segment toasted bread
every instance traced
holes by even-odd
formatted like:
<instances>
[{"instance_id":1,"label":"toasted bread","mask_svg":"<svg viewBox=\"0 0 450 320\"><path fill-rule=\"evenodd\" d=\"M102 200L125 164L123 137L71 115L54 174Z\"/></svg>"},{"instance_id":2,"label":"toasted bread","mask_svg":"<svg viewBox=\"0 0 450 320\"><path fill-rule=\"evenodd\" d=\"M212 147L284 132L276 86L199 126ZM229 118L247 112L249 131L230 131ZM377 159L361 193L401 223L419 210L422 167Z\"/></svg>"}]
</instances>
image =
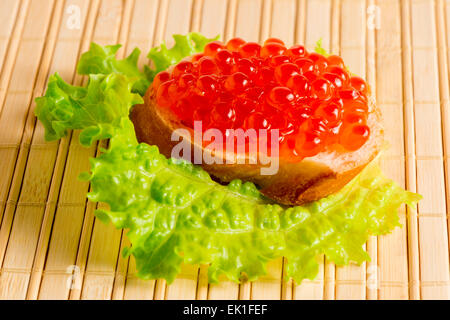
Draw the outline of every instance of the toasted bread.
<instances>
[{"instance_id":1,"label":"toasted bread","mask_svg":"<svg viewBox=\"0 0 450 320\"><path fill-rule=\"evenodd\" d=\"M287 205L300 205L308 202L315 201L338 191L358 174L379 152L383 143L383 129L381 125L381 115L379 110L370 98L369 101L369 115L367 123L371 131L368 141L358 150L349 152L342 149L328 150L294 163L279 158L279 171L273 175L262 175L260 170L263 165L259 163L255 164L228 164L224 160L222 164L209 164L203 163L202 167L209 173L223 182L228 182L235 179L240 179L253 182L260 187L260 191L269 198L279 203ZM131 113L131 119L134 124L137 137L139 141L158 146L161 153L167 157L171 156L172 149L179 142L171 140L172 133L175 129L182 128L192 131L175 119L172 114L157 106L153 90L150 86L144 98L144 104L135 106ZM206 153L202 146L194 143L191 138L192 135L182 137L190 142L193 148L200 148ZM214 154L215 157L220 156L224 158L230 157L234 160L234 155L225 154Z\"/></svg>"}]
</instances>

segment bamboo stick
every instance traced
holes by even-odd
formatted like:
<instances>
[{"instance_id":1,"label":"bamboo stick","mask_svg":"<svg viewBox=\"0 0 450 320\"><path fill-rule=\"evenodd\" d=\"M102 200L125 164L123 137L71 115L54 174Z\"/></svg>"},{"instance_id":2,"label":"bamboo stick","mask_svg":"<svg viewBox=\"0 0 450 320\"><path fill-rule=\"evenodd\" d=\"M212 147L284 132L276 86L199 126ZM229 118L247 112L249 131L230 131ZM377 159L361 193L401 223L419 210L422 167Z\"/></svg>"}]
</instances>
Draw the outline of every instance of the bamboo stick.
<instances>
[{"instance_id":1,"label":"bamboo stick","mask_svg":"<svg viewBox=\"0 0 450 320\"><path fill-rule=\"evenodd\" d=\"M196 300L207 300L208 298L209 281L208 280L208 269L209 265L203 264L199 266L198 280L197 283Z\"/></svg>"},{"instance_id":2,"label":"bamboo stick","mask_svg":"<svg viewBox=\"0 0 450 320\"><path fill-rule=\"evenodd\" d=\"M204 0L193 0L193 2L191 12L190 26L189 29L192 32L199 32L202 18L202 12Z\"/></svg>"},{"instance_id":3,"label":"bamboo stick","mask_svg":"<svg viewBox=\"0 0 450 320\"><path fill-rule=\"evenodd\" d=\"M379 17L377 17L377 12L373 13L372 10L377 8L374 0L368 0L366 10L366 21L365 25L366 29L366 79L367 82L375 94L375 99L377 98L376 93L377 88L376 83L375 60L375 31ZM376 300L378 297L378 284L379 280L378 263L378 248L377 237L373 236L369 236L367 243L367 251L371 259L366 265L366 298L369 300Z\"/></svg>"},{"instance_id":4,"label":"bamboo stick","mask_svg":"<svg viewBox=\"0 0 450 320\"><path fill-rule=\"evenodd\" d=\"M153 299L154 286L155 280L144 281L136 277L135 263L132 263L131 260L135 262L133 258L127 257L123 257L122 253L124 249L130 247L131 243L126 236L126 231L122 229L122 235L119 247L119 254L115 273L115 277L113 285L111 299L114 300L123 300L135 294L138 295L142 295L142 299L149 300ZM137 297L133 299L141 299ZM139 288L140 285L143 289ZM130 269L134 267L134 269Z\"/></svg>"},{"instance_id":5,"label":"bamboo stick","mask_svg":"<svg viewBox=\"0 0 450 320\"><path fill-rule=\"evenodd\" d=\"M262 15L263 4L263 0L240 0L237 4L235 28L235 32L234 36L239 37L248 41L254 41L259 42L260 27Z\"/></svg>"},{"instance_id":6,"label":"bamboo stick","mask_svg":"<svg viewBox=\"0 0 450 320\"><path fill-rule=\"evenodd\" d=\"M403 117L402 73L400 1L389 1L381 0L376 3L377 7L371 13L377 15L371 18L377 34L376 53L376 89L370 88L376 93L377 103L382 112L385 129L385 138L391 146L386 153L381 164L386 175L398 182L401 186L405 186L405 166L404 159L405 155ZM403 206L399 212L402 228L397 228L390 234L378 238L379 251L378 258L379 265L367 271L369 277L369 271L376 274L380 278L367 281L368 288L378 289L380 299L408 299L408 261L406 239L407 241L407 231L405 210ZM379 25L375 19L380 18Z\"/></svg>"},{"instance_id":7,"label":"bamboo stick","mask_svg":"<svg viewBox=\"0 0 450 320\"><path fill-rule=\"evenodd\" d=\"M296 26L294 31L295 37L295 43L300 44L305 44L306 32L306 20L307 8L306 3L307 5L307 0L299 0L297 3L297 10L296 14L297 16L296 20L297 20Z\"/></svg>"},{"instance_id":8,"label":"bamboo stick","mask_svg":"<svg viewBox=\"0 0 450 320\"><path fill-rule=\"evenodd\" d=\"M15 28L11 30L6 24L5 29L5 34L8 29L12 32L9 39L8 38L8 43L5 47L4 59L0 60L3 62L0 73L0 114L3 107L6 93L9 82L14 65L17 55L21 37L28 12L30 0L19 0L19 6L17 16L14 27ZM9 6L15 3L9 2L2 2ZM9 13L7 9L4 12ZM7 35L9 36L9 32Z\"/></svg>"},{"instance_id":9,"label":"bamboo stick","mask_svg":"<svg viewBox=\"0 0 450 320\"><path fill-rule=\"evenodd\" d=\"M450 102L449 83L447 54L448 50L445 35L446 32L445 27L445 9L443 0L438 0L436 4L437 35L438 41L437 45L438 49L439 75L441 108L441 114L443 130L444 161L446 193L447 195L446 199L449 199L450 185L449 177L450 171L450 163L447 155L450 151L450 115L449 111L450 107ZM447 238L450 243L450 221L448 220L449 214L448 202L447 205L446 215L447 221Z\"/></svg>"},{"instance_id":10,"label":"bamboo stick","mask_svg":"<svg viewBox=\"0 0 450 320\"><path fill-rule=\"evenodd\" d=\"M410 5L409 1L402 0L401 6L402 8L402 33L403 87L405 139L406 167L406 177L405 177L407 189L413 192L417 191L417 182L416 178L417 170L415 147L414 111L413 102L412 73L411 27L410 18ZM420 299L419 281L420 283L419 273L418 233L417 212L418 210L407 208L408 234L408 257L409 263L408 267L409 273L409 299Z\"/></svg>"},{"instance_id":11,"label":"bamboo stick","mask_svg":"<svg viewBox=\"0 0 450 320\"><path fill-rule=\"evenodd\" d=\"M449 0L445 0L443 11L444 9L445 20L446 30L444 30L446 35L447 50L448 70L450 70L450 50L448 50L448 49L450 45L450 2Z\"/></svg>"},{"instance_id":12,"label":"bamboo stick","mask_svg":"<svg viewBox=\"0 0 450 320\"><path fill-rule=\"evenodd\" d=\"M9 44L11 40L12 31L14 27L16 19L18 19L19 8L20 4L20 0L14 0L10 1L5 1L0 4L0 21L2 21L2 27L0 31L0 75L3 69L3 61L7 52Z\"/></svg>"},{"instance_id":13,"label":"bamboo stick","mask_svg":"<svg viewBox=\"0 0 450 320\"><path fill-rule=\"evenodd\" d=\"M421 0L411 2L411 20L413 76L414 102L416 136L417 174L417 190L425 197L419 204L419 245L421 292L422 299L446 299L450 298L449 285L449 269L448 240L446 222L446 208L445 187L443 163L443 152L441 123L437 50L436 24L434 2Z\"/></svg>"},{"instance_id":14,"label":"bamboo stick","mask_svg":"<svg viewBox=\"0 0 450 320\"><path fill-rule=\"evenodd\" d=\"M111 298L115 277L115 271L119 250L121 238L121 230L114 229L111 224L105 224L95 219L92 231L92 238L90 242L89 252L80 299L93 300L107 300ZM106 206L99 206L99 209L106 209Z\"/></svg>"},{"instance_id":15,"label":"bamboo stick","mask_svg":"<svg viewBox=\"0 0 450 320\"><path fill-rule=\"evenodd\" d=\"M225 39L229 39L235 36L235 30L237 14L237 8L238 4L237 0L228 0L227 11L227 15L225 31Z\"/></svg>"},{"instance_id":16,"label":"bamboo stick","mask_svg":"<svg viewBox=\"0 0 450 320\"><path fill-rule=\"evenodd\" d=\"M196 297L197 286L199 270L199 265L181 264L181 270L177 277L171 284L166 286L165 295L165 299L170 300L194 300Z\"/></svg>"},{"instance_id":17,"label":"bamboo stick","mask_svg":"<svg viewBox=\"0 0 450 320\"><path fill-rule=\"evenodd\" d=\"M135 259L129 259L128 272L126 280L126 284L123 299L128 300L138 299L143 300L152 300L154 296L154 289L156 281L154 280L143 280L136 277L136 270Z\"/></svg>"},{"instance_id":18,"label":"bamboo stick","mask_svg":"<svg viewBox=\"0 0 450 320\"><path fill-rule=\"evenodd\" d=\"M46 37L52 37L57 30L60 13L62 7L58 4L55 8L53 2L49 2L43 9L40 19L30 12L29 18L34 17L33 22L24 24L23 39L20 44L15 70L10 80L5 102L0 118L0 125L3 129L0 136L1 154L8 160L3 165L6 185L11 184L0 230L0 265L4 260L7 246L20 192L28 154L30 141L34 128L34 118L30 112L31 101L34 96L33 89L39 92L43 88L45 81L44 75L48 72L49 65L55 41L49 40L45 47ZM14 252L11 259L6 260L0 279L1 288L9 288L8 284L20 277L19 285L14 286L14 290L7 290L0 293L5 296L20 297L24 296L30 271L28 267L35 251L31 248L27 255L22 249L19 253ZM28 184L30 194L26 194L20 199L19 204L26 203L30 205L20 206L18 222L25 221L21 217L28 212L31 217L36 214L38 218L41 210L40 202L42 195L31 192L40 187L40 181L45 185L48 179L41 172L29 173L35 184ZM27 62L30 58L28 72L24 73L22 69ZM20 50L35 50L34 54L20 53ZM14 234L21 240L27 242L20 235L20 231ZM31 3L31 9L36 8L37 2ZM51 163L52 156L49 152L47 160ZM46 36L36 37L39 32ZM54 25L50 26L50 19L53 19ZM18 84L23 82L23 88ZM52 18L53 9L55 13ZM2 193L6 194L2 189Z\"/></svg>"},{"instance_id":19,"label":"bamboo stick","mask_svg":"<svg viewBox=\"0 0 450 320\"><path fill-rule=\"evenodd\" d=\"M203 2L202 9L200 15L201 17L198 31L205 36L210 38L215 36L220 35L220 38L223 42L225 39L225 28L227 19L231 20L233 19L227 11L229 6L227 2L222 0L207 0Z\"/></svg>"},{"instance_id":20,"label":"bamboo stick","mask_svg":"<svg viewBox=\"0 0 450 320\"><path fill-rule=\"evenodd\" d=\"M264 40L268 38L271 32L272 13L273 7L273 0L262 0L262 5L261 3L262 8L260 22L259 38L258 40L261 44Z\"/></svg>"},{"instance_id":21,"label":"bamboo stick","mask_svg":"<svg viewBox=\"0 0 450 320\"><path fill-rule=\"evenodd\" d=\"M276 0L272 2L271 11L270 30L269 37L275 37L280 39L284 41L287 46L291 46L295 44L296 15L297 15L297 5L296 1L292 0L288 0L276 1ZM265 40L262 36L261 41Z\"/></svg>"},{"instance_id":22,"label":"bamboo stick","mask_svg":"<svg viewBox=\"0 0 450 320\"><path fill-rule=\"evenodd\" d=\"M366 6L364 0L342 0L341 3L341 55L350 70L354 73L364 78L366 69L366 52L365 48L366 44ZM344 267L336 267L336 290L335 295L336 299L366 299L366 267L364 262L361 266L351 265Z\"/></svg>"}]
</instances>

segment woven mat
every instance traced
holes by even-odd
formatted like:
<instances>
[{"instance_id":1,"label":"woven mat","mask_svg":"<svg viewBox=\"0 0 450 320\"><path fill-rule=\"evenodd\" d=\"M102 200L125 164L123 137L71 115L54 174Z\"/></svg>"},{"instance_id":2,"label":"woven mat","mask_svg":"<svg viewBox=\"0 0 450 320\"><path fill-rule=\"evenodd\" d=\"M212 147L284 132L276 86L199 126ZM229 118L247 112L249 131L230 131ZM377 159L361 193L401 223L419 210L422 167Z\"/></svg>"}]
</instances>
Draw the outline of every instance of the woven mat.
<instances>
[{"instance_id":1,"label":"woven mat","mask_svg":"<svg viewBox=\"0 0 450 320\"><path fill-rule=\"evenodd\" d=\"M437 0L186 0L5 0L0 2L0 298L35 299L367 299L450 299L447 193L449 189L450 116L449 83L450 1ZM58 142L46 143L43 139L43 129L33 116L34 98L43 94L48 76L56 71L67 81L80 85L85 79L75 75L76 62L92 40L101 44L124 44L119 54L123 56L137 46L144 52L165 40L171 45L173 33L186 33L192 30L211 36L220 34L223 39L239 36L247 40L260 41L270 36L280 37L288 44L303 43L311 49L320 37L326 49L343 57L352 71L366 78L371 85L384 115L387 137L391 145L382 163L385 172L403 186L424 196L416 210L401 210L402 228L398 228L390 235L370 239L366 246L373 260L360 266L336 267L322 258L318 277L313 281L305 281L300 285L282 281L284 260L270 262L267 275L258 281L239 285L225 280L216 286L207 283L207 266L183 266L181 275L169 286L163 280L145 281L137 279L134 258L122 258L120 251L129 243L123 232L96 220L93 214L96 205L85 200L89 185L77 180L78 173L89 169L88 158L97 152L96 147L88 149L80 147L76 132ZM147 63L143 54L140 64Z\"/></svg>"}]
</instances>

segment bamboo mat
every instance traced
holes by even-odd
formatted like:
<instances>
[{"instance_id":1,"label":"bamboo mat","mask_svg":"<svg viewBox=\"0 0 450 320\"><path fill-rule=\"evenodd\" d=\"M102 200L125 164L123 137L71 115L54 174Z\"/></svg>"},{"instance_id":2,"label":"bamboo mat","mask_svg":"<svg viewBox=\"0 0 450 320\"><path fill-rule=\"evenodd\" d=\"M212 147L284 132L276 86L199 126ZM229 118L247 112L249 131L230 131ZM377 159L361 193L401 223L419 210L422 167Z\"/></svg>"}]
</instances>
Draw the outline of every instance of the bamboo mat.
<instances>
[{"instance_id":1,"label":"bamboo mat","mask_svg":"<svg viewBox=\"0 0 450 320\"><path fill-rule=\"evenodd\" d=\"M1 0L0 6L0 299L450 299L448 194L450 187L450 99L449 86L450 0L144 0ZM225 280L216 285L207 284L207 266L183 266L182 272L170 286L164 280L144 281L137 278L134 258L122 258L120 251L129 243L124 233L96 220L93 213L96 205L85 200L89 185L77 180L78 173L89 169L88 157L96 155L98 145L88 149L80 146L76 132L58 142L46 143L43 139L43 128L33 115L34 98L43 94L48 76L57 70L65 80L80 85L86 80L75 74L76 61L92 40L101 44L124 44L118 55L124 56L137 46L144 52L165 40L172 44L171 34L198 30L207 36L220 34L223 39L239 36L247 40L260 41L270 36L280 37L288 44L305 43L310 49L322 37L325 49L342 56L353 72L367 78L382 109L390 148L382 163L384 171L401 185L424 196L416 210L401 209L401 227L388 236L370 238L366 246L373 260L360 266L336 267L322 258L319 275L314 281L304 281L300 286L291 281L283 283L284 260L270 262L267 275L258 281L239 285ZM147 63L143 53L140 64Z\"/></svg>"}]
</instances>

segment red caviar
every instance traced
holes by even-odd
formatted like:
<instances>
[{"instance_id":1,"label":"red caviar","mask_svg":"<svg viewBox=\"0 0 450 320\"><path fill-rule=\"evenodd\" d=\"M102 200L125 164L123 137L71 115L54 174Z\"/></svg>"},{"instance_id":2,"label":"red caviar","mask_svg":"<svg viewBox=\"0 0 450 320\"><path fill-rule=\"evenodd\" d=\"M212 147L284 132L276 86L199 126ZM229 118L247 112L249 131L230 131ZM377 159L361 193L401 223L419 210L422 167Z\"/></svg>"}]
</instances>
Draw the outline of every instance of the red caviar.
<instances>
[{"instance_id":1,"label":"red caviar","mask_svg":"<svg viewBox=\"0 0 450 320\"><path fill-rule=\"evenodd\" d=\"M367 121L369 111L367 94L368 90L366 82L361 78L349 75L341 57L333 55L326 57L315 52L309 53L301 44L288 48L281 40L274 38L267 39L262 46L254 42L246 42L239 38L234 38L225 43L215 41L206 45L203 53L195 55L191 61L183 61L174 66L170 72L164 71L157 74L152 84L159 107L168 108L187 126L192 126L194 121L202 121L202 129L217 128L225 133L226 129L279 129L280 155L295 161L316 155L332 145L339 145L349 151L358 150L369 138L370 132Z\"/></svg>"}]
</instances>

